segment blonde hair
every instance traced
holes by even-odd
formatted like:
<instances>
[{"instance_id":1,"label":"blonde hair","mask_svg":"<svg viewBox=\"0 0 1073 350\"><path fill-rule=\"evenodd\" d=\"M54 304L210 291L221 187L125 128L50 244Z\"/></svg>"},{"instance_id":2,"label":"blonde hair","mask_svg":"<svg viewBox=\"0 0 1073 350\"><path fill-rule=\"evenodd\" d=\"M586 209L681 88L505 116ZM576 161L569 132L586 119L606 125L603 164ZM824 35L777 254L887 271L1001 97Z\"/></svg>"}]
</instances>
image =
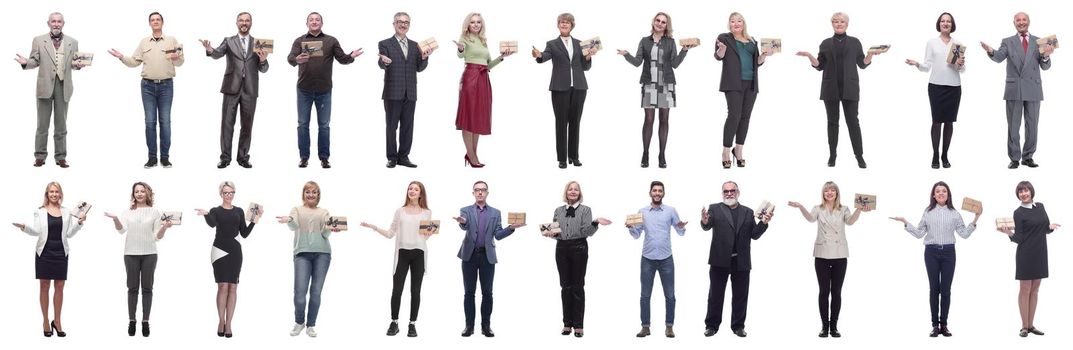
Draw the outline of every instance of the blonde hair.
<instances>
[{"instance_id":1,"label":"blonde hair","mask_svg":"<svg viewBox=\"0 0 1073 350\"><path fill-rule=\"evenodd\" d=\"M224 187L230 187L234 192L236 189L234 182L230 181L224 181L219 184L218 188L219 194L223 195L223 191Z\"/></svg>"},{"instance_id":2,"label":"blonde hair","mask_svg":"<svg viewBox=\"0 0 1073 350\"><path fill-rule=\"evenodd\" d=\"M833 200L833 204L831 208L829 208L833 211L842 209L842 205L840 201L840 190L837 184L832 181L827 181L823 186L821 190L821 206L826 209L826 199L824 193L829 189L834 189L836 194Z\"/></svg>"},{"instance_id":3,"label":"blonde hair","mask_svg":"<svg viewBox=\"0 0 1073 350\"><path fill-rule=\"evenodd\" d=\"M664 37L673 38L673 29L671 21L671 17L667 14L663 12L658 12L653 18L653 22L661 15L666 18L666 26L664 32ZM650 33L655 34L654 24Z\"/></svg>"},{"instance_id":4,"label":"blonde hair","mask_svg":"<svg viewBox=\"0 0 1073 350\"><path fill-rule=\"evenodd\" d=\"M467 38L473 36L469 29L470 22L474 16L480 17L481 21L481 27L479 33L476 34L476 36L480 41L483 45L487 46L486 31L486 23L483 19L483 16L477 12L473 12L466 16L463 22L462 31L459 41L463 41Z\"/></svg>"},{"instance_id":5,"label":"blonde hair","mask_svg":"<svg viewBox=\"0 0 1073 350\"><path fill-rule=\"evenodd\" d=\"M849 16L846 13L842 12L834 12L836 13L832 14L831 19L833 21L837 18L841 17L844 21L848 23L850 20Z\"/></svg>"},{"instance_id":6,"label":"blonde hair","mask_svg":"<svg viewBox=\"0 0 1073 350\"><path fill-rule=\"evenodd\" d=\"M316 192L316 200L313 204L314 208L318 206L321 199L321 190L319 184L313 181L309 181L304 184L302 191L302 195L301 199L303 204L305 201L305 191L313 188Z\"/></svg>"},{"instance_id":7,"label":"blonde hair","mask_svg":"<svg viewBox=\"0 0 1073 350\"><path fill-rule=\"evenodd\" d=\"M56 187L60 194L59 199L59 203L57 204L62 204L63 196L63 191L61 186L58 182L54 181L47 184L45 193L44 194L44 199L41 208L45 207L49 204L49 200L48 195L50 189L54 186Z\"/></svg>"},{"instance_id":8,"label":"blonde hair","mask_svg":"<svg viewBox=\"0 0 1073 350\"><path fill-rule=\"evenodd\" d=\"M747 39L751 41L752 39L748 33L746 19L745 21L744 16L737 12L732 12L728 19L728 23L727 27L729 32L731 30L731 26L729 22L733 20L737 16L742 22L742 35ZM669 19L668 22L669 24Z\"/></svg>"},{"instance_id":9,"label":"blonde hair","mask_svg":"<svg viewBox=\"0 0 1073 350\"><path fill-rule=\"evenodd\" d=\"M140 186L144 187L146 191L146 195L145 202L148 207L152 207L154 203L154 193L151 187L147 183L143 182L137 182L132 185L131 196L131 204L130 209L132 210L136 209L137 203L135 196L136 187Z\"/></svg>"},{"instance_id":10,"label":"blonde hair","mask_svg":"<svg viewBox=\"0 0 1073 350\"><path fill-rule=\"evenodd\" d=\"M563 201L566 203L571 204L568 199L567 194L571 185L577 185L578 191L578 198L577 203L583 203L583 196L580 185L577 181L570 181L565 185L563 195Z\"/></svg>"}]
</instances>

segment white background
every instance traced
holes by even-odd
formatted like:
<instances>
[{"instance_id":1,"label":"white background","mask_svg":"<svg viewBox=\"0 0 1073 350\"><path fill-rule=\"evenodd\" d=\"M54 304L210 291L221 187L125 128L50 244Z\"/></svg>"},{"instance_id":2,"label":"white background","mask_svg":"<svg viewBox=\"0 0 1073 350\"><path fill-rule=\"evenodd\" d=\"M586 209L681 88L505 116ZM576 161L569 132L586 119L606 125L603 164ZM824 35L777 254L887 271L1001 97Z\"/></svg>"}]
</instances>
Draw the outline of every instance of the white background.
<instances>
[{"instance_id":1,"label":"white background","mask_svg":"<svg viewBox=\"0 0 1073 350\"><path fill-rule=\"evenodd\" d=\"M325 1L281 3L200 0L183 2L29 2L0 14L4 32L0 52L28 54L30 39L47 31L46 16L57 9L67 15L65 33L80 40L81 51L96 53L95 65L74 74L75 91L69 114L69 169L31 167L35 108L33 71L21 71L14 62L0 72L7 120L0 156L8 182L1 210L10 222L29 222L49 180L63 183L68 206L82 199L95 205L85 228L73 240L63 323L69 337L42 339L32 254L34 240L11 228L0 240L7 317L0 319L10 344L40 347L111 342L116 348L246 345L431 347L457 340L463 325L461 272L456 254L463 232L449 225L429 241L429 272L425 278L418 339L387 338L393 242L360 227L332 236L334 252L318 322L319 339L286 335L293 323L291 231L269 219L298 205L302 183L313 179L323 186L323 206L334 214L387 226L411 179L425 182L434 217L445 222L471 201L469 184L481 178L491 184L490 204L504 211L527 211L530 225L499 244L493 323L497 339L469 338L463 346L592 347L700 346L720 343L749 348L780 346L857 348L882 343L900 347L1007 346L1029 342L1048 349L1069 341L1070 283L1067 227L1051 236L1051 277L1043 282L1036 324L1048 335L1019 339L1013 244L993 229L993 218L1013 215L1015 183L1031 179L1054 222L1065 223L1070 191L1059 178L1070 170L1060 150L1069 149L1066 118L1069 73L1062 48L1046 73L1037 169L1007 170L1003 92L1004 66L986 60L979 41L998 47L1000 39L1014 34L1012 16L1023 9L1032 15L1031 33L1041 36L1065 32L1053 3L949 1L865 2L615 2L481 2L336 3ZM715 338L702 338L707 286L709 234L699 229L697 210L719 199L719 185L728 179L740 183L744 205L755 206L765 199L780 205L769 231L755 243L747 339L729 335L729 299L723 329ZM324 14L324 32L337 37L346 51L363 47L366 53L349 66L334 66L332 170L295 168L295 71L284 59L291 40L305 32L304 18L312 10ZM253 36L277 40L270 71L262 76L250 171L238 167L216 170L223 63L203 56L197 39L219 40L235 33L234 18L239 11L253 12ZM849 33L866 45L891 44L891 50L862 72L861 120L869 169L856 169L844 125L838 167L826 168L825 115L818 94L820 74L792 52L815 49L830 34L829 17L836 10L851 15ZM621 225L626 215L647 204L648 183L656 178L667 184L667 200L690 224L686 236L673 238L677 273L677 340L657 336L637 341L640 244ZM656 136L651 169L639 169L638 70L616 55L614 49L634 50L658 10L672 15L676 38L699 37L703 41L677 70L679 106L672 110L668 169L655 168ZM933 182L950 182L955 204L967 195L983 201L985 210L976 234L960 242L950 325L954 338L931 340L923 247L888 216L918 220ZM819 339L812 247L816 228L784 203L792 199L812 207L827 179L840 184L846 205L854 192L878 194L879 208L848 229L852 247L840 326L843 339ZM784 52L769 58L761 70L760 92L745 152L749 167L722 170L718 164L726 101L718 89L720 63L712 58L713 43L731 11L743 12L753 36L783 38ZM556 169L548 82L551 64L536 65L527 51L557 36L555 17L566 10L577 16L576 38L602 37L606 50L594 57L581 139L582 168ZM383 169L382 73L375 63L376 42L392 35L392 15L402 9L412 14L411 39L437 38L441 46L420 76L413 161L421 168ZM151 338L127 339L123 239L101 213L123 211L134 181L145 181L154 186L158 209L185 211L185 224L171 229L160 243ZM491 71L495 100L493 135L481 138L482 170L458 167L457 155L465 152L454 125L457 83L464 65L450 49L468 11L483 12L490 42L518 40L522 51ZM148 34L147 15L154 10L165 14L164 32L185 44L187 56L174 85L172 169L142 169L145 152L138 72L106 54L110 47L127 54ZM540 236L534 225L548 221L568 180L579 180L594 214L615 221L591 238L585 339L559 337L561 313L553 242ZM960 116L950 157L953 169L930 170L929 110L926 93L927 75L902 63L907 58L922 60L926 41L936 36L934 21L943 10L954 13L958 28L953 37L970 46ZM263 203L267 216L243 242L245 259L233 340L216 339L215 290L208 256L214 233L192 211L219 205L216 185L225 179L237 182L236 204ZM658 285L653 296L653 324L663 320L663 302ZM401 314L408 315L408 286Z\"/></svg>"}]
</instances>

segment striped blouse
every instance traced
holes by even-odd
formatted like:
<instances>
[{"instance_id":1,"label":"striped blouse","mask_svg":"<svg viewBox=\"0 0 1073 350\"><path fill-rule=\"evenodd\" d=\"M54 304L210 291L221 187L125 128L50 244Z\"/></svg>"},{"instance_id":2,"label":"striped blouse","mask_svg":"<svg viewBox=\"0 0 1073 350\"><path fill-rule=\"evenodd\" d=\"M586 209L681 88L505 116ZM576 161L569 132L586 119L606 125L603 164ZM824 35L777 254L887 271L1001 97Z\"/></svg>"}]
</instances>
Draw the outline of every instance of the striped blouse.
<instances>
[{"instance_id":1,"label":"striped blouse","mask_svg":"<svg viewBox=\"0 0 1073 350\"><path fill-rule=\"evenodd\" d=\"M566 216L568 205L566 205L556 208L553 215L554 222L558 222L562 233L555 237L556 240L568 240L585 238L593 236L598 229L598 225L594 224L590 207L576 203L575 215L571 217Z\"/></svg>"},{"instance_id":2,"label":"striped blouse","mask_svg":"<svg viewBox=\"0 0 1073 350\"><path fill-rule=\"evenodd\" d=\"M937 205L934 209L925 211L919 223L916 227L907 223L905 226L905 230L915 237L924 239L924 245L940 245L955 244L955 239L954 234L955 232L963 238L969 238L976 228L975 224L965 225L963 218L959 212L947 206Z\"/></svg>"}]
</instances>

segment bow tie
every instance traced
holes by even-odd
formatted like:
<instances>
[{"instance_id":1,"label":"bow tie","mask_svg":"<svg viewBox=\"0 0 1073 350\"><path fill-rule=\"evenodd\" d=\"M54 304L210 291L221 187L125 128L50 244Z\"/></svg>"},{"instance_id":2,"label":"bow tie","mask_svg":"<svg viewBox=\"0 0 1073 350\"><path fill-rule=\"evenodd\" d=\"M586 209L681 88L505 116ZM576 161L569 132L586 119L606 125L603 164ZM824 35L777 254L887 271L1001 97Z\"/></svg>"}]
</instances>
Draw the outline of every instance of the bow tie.
<instances>
[{"instance_id":1,"label":"bow tie","mask_svg":"<svg viewBox=\"0 0 1073 350\"><path fill-rule=\"evenodd\" d=\"M568 206L566 210L566 212L565 216L568 217L575 217L576 208Z\"/></svg>"}]
</instances>

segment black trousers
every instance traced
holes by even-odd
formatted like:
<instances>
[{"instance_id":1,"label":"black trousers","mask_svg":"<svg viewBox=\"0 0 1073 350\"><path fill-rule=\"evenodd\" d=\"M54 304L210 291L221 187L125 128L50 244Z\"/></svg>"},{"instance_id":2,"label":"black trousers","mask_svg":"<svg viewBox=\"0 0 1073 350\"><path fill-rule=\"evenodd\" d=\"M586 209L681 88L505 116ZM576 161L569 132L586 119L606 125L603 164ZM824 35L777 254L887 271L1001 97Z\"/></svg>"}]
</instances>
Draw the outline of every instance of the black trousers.
<instances>
[{"instance_id":1,"label":"black trousers","mask_svg":"<svg viewBox=\"0 0 1073 350\"><path fill-rule=\"evenodd\" d=\"M588 252L588 246L585 238L569 240L561 240L557 242L555 258L560 280L564 327L575 328L583 328L585 302L584 281L587 268Z\"/></svg>"},{"instance_id":2,"label":"black trousers","mask_svg":"<svg viewBox=\"0 0 1073 350\"><path fill-rule=\"evenodd\" d=\"M725 96L727 103L728 114L724 124L723 137L723 146L729 148L736 144L744 145L747 134L752 111L757 97L757 91L752 88L754 83L752 80L742 80L742 91L726 91Z\"/></svg>"},{"instance_id":3,"label":"black trousers","mask_svg":"<svg viewBox=\"0 0 1073 350\"><path fill-rule=\"evenodd\" d=\"M847 269L847 258L831 259L815 258L815 268L819 289L818 303L821 319L823 321L837 321L838 319L841 307L841 292Z\"/></svg>"},{"instance_id":4,"label":"black trousers","mask_svg":"<svg viewBox=\"0 0 1073 350\"><path fill-rule=\"evenodd\" d=\"M386 156L388 160L408 160L408 155L410 152L412 143L414 126L414 117L416 101L412 100L384 100L385 116L386 126L385 130L386 138ZM396 139L396 130L399 136Z\"/></svg>"},{"instance_id":5,"label":"black trousers","mask_svg":"<svg viewBox=\"0 0 1073 350\"><path fill-rule=\"evenodd\" d=\"M406 276L408 271L410 275L410 321L416 321L418 314L420 303L420 295L422 282L425 269L425 258L424 251L417 249L400 249L398 253L397 265L393 277L393 286L391 300L391 316L392 320L397 320L400 310L401 298Z\"/></svg>"},{"instance_id":6,"label":"black trousers","mask_svg":"<svg viewBox=\"0 0 1073 350\"><path fill-rule=\"evenodd\" d=\"M578 159L579 136L580 122L586 97L587 91L572 88L567 91L551 91L552 104L555 117L556 147L558 162L564 162L568 159Z\"/></svg>"},{"instance_id":7,"label":"black trousers","mask_svg":"<svg viewBox=\"0 0 1073 350\"><path fill-rule=\"evenodd\" d=\"M858 157L863 156L863 148L861 131L858 118L858 107L859 101L843 100L824 100L827 117L827 126L828 142L831 155L837 155L837 146L839 139L839 120L840 118L838 108L840 101L844 112L847 126L849 131L854 155Z\"/></svg>"},{"instance_id":8,"label":"black trousers","mask_svg":"<svg viewBox=\"0 0 1073 350\"><path fill-rule=\"evenodd\" d=\"M705 328L718 330L722 320L722 314L728 277L732 285L732 303L731 326L732 330L744 329L744 324L747 312L750 270L738 270L733 258L730 268L710 266L709 274L710 284L705 321Z\"/></svg>"},{"instance_id":9,"label":"black trousers","mask_svg":"<svg viewBox=\"0 0 1073 350\"><path fill-rule=\"evenodd\" d=\"M221 151L220 160L230 162L232 157L232 144L236 117L240 114L240 125L241 129L239 134L238 151L236 161L249 161L249 152L252 136L252 126L256 108L257 98L246 88L246 84L242 84L243 87L239 94L224 94L222 112L220 141L221 145Z\"/></svg>"}]
</instances>

